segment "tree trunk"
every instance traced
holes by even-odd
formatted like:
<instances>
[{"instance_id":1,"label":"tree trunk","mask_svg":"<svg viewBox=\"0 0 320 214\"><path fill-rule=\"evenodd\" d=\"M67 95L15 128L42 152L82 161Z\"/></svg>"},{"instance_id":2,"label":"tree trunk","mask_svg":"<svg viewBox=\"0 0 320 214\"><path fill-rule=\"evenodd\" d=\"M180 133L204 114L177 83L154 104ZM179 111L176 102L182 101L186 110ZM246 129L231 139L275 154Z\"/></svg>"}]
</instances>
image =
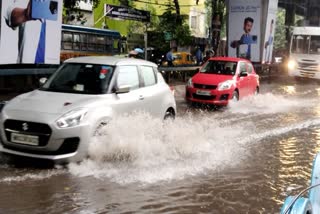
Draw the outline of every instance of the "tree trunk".
<instances>
[{"instance_id":1,"label":"tree trunk","mask_svg":"<svg viewBox=\"0 0 320 214\"><path fill-rule=\"evenodd\" d=\"M179 2L178 0L173 0L174 2L176 13L176 22L177 24L181 24L182 22L180 11L180 7Z\"/></svg>"}]
</instances>

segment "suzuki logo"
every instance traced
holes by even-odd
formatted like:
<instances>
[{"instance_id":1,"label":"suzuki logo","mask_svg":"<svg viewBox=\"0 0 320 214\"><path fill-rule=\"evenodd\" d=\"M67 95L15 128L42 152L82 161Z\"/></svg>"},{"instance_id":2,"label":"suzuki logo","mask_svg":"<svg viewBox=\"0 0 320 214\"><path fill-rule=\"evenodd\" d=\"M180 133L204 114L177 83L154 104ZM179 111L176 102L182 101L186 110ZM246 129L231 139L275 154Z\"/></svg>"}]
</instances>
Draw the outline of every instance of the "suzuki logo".
<instances>
[{"instance_id":1,"label":"suzuki logo","mask_svg":"<svg viewBox=\"0 0 320 214\"><path fill-rule=\"evenodd\" d=\"M22 129L25 131L29 130L27 129L29 128L27 123L23 123L22 125Z\"/></svg>"}]
</instances>

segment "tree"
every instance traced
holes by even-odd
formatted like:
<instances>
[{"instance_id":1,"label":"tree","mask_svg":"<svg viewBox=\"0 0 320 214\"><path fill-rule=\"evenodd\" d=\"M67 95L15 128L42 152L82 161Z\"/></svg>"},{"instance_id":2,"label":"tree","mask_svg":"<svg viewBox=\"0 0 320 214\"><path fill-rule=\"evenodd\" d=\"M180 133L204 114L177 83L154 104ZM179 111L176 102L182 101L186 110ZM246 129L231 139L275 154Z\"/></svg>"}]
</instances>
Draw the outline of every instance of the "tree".
<instances>
[{"instance_id":1,"label":"tree","mask_svg":"<svg viewBox=\"0 0 320 214\"><path fill-rule=\"evenodd\" d=\"M62 6L68 10L70 10L75 9L78 4L81 0L65 0L63 1L64 5ZM94 7L98 6L98 5L100 2L100 0L91 0L92 3Z\"/></svg>"},{"instance_id":2,"label":"tree","mask_svg":"<svg viewBox=\"0 0 320 214\"><path fill-rule=\"evenodd\" d=\"M79 11L77 7L79 3L82 0L64 0L63 3L63 23L77 22L78 23L83 25L87 20L86 19L81 11ZM100 0L91 0L91 4L92 2L94 9L100 2Z\"/></svg>"},{"instance_id":3,"label":"tree","mask_svg":"<svg viewBox=\"0 0 320 214\"><path fill-rule=\"evenodd\" d=\"M285 10L283 9L279 9L277 12L276 27L275 31L274 48L275 51L282 49L284 49L286 46L286 35L285 18Z\"/></svg>"},{"instance_id":4,"label":"tree","mask_svg":"<svg viewBox=\"0 0 320 214\"><path fill-rule=\"evenodd\" d=\"M177 0L173 0L175 6L176 16L176 23L177 23L181 24L182 20L180 12L180 8L179 1Z\"/></svg>"}]
</instances>

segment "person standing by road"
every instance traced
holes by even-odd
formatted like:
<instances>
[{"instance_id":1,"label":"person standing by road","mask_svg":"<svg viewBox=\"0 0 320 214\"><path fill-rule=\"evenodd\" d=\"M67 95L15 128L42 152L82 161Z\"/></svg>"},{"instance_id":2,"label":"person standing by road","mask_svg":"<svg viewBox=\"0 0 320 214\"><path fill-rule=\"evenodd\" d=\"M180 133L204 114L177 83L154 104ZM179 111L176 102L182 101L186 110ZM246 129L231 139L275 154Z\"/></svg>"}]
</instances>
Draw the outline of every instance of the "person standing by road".
<instances>
[{"instance_id":1,"label":"person standing by road","mask_svg":"<svg viewBox=\"0 0 320 214\"><path fill-rule=\"evenodd\" d=\"M208 60L212 57L214 56L214 51L212 50L207 50L206 52L206 56L204 57L201 65L202 65Z\"/></svg>"},{"instance_id":2,"label":"person standing by road","mask_svg":"<svg viewBox=\"0 0 320 214\"><path fill-rule=\"evenodd\" d=\"M201 64L203 59L202 58L202 52L199 46L196 52L196 55L197 65L200 65Z\"/></svg>"},{"instance_id":3,"label":"person standing by road","mask_svg":"<svg viewBox=\"0 0 320 214\"><path fill-rule=\"evenodd\" d=\"M173 49L169 49L171 50L166 54L166 59L169 67L173 67L174 66L173 63L174 58L173 57Z\"/></svg>"}]
</instances>

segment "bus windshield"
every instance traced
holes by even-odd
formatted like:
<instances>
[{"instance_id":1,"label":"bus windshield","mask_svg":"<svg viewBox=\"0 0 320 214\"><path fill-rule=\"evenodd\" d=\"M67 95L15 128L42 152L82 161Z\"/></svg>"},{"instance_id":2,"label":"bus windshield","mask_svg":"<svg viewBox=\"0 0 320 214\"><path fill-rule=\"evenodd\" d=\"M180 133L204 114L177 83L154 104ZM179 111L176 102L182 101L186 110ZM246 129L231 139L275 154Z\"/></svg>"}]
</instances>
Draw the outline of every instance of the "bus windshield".
<instances>
[{"instance_id":1,"label":"bus windshield","mask_svg":"<svg viewBox=\"0 0 320 214\"><path fill-rule=\"evenodd\" d=\"M316 54L320 55L320 36L301 35L295 35L293 36L292 45L292 53L299 54Z\"/></svg>"}]
</instances>

